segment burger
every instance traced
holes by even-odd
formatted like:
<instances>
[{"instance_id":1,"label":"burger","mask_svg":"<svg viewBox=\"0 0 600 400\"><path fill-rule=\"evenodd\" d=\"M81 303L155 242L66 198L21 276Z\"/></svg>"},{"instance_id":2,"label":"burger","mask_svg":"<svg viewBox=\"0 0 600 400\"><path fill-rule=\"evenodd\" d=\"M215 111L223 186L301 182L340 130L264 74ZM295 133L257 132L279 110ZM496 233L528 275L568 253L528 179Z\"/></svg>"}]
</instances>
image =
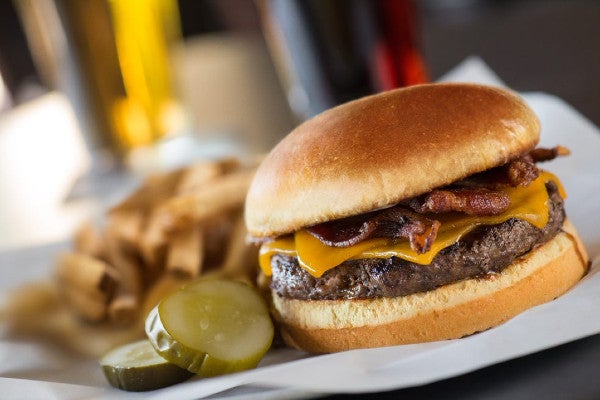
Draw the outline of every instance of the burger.
<instances>
[{"instance_id":1,"label":"burger","mask_svg":"<svg viewBox=\"0 0 600 400\"><path fill-rule=\"evenodd\" d=\"M540 122L521 97L505 89L471 84L425 84L369 96L332 108L299 125L276 145L259 166L248 192L245 205L245 220L250 238L260 244L259 262L270 296L273 315L287 344L312 353L320 353L459 338L492 328L532 307L563 295L586 274L590 262L577 232L567 218L563 205L566 195L559 179L538 164L569 153L565 147L539 148Z\"/></svg>"}]
</instances>

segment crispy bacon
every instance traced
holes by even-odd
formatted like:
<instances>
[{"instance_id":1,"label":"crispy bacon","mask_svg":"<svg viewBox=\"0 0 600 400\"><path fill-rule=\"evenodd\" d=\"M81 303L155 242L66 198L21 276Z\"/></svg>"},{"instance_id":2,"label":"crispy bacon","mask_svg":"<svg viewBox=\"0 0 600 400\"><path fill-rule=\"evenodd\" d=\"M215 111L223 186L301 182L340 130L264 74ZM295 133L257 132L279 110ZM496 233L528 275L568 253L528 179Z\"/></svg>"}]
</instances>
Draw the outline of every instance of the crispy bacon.
<instances>
[{"instance_id":1,"label":"crispy bacon","mask_svg":"<svg viewBox=\"0 0 600 400\"><path fill-rule=\"evenodd\" d=\"M540 171L535 164L532 157L528 155L526 155L510 162L504 166L505 172L508 179L508 184L513 187L522 186L527 186L540 175Z\"/></svg>"},{"instance_id":2,"label":"crispy bacon","mask_svg":"<svg viewBox=\"0 0 600 400\"><path fill-rule=\"evenodd\" d=\"M454 211L463 212L469 215L484 216L495 215L505 211L510 205L510 198L504 192L491 190L484 188L450 188L434 190L422 196L410 200L406 203L410 208L419 213L444 213Z\"/></svg>"},{"instance_id":3,"label":"crispy bacon","mask_svg":"<svg viewBox=\"0 0 600 400\"><path fill-rule=\"evenodd\" d=\"M533 161L532 157L528 155L524 155L498 167L473 175L466 179L456 184L461 185L465 184L494 189L503 186L510 186L514 187L521 186L527 186L540 175L540 171Z\"/></svg>"},{"instance_id":4,"label":"crispy bacon","mask_svg":"<svg viewBox=\"0 0 600 400\"><path fill-rule=\"evenodd\" d=\"M522 156L512 160L505 164L471 176L455 184L454 186L465 187L483 187L493 189L503 186L509 186L513 187L522 186L527 186L540 175L540 171L535 163L545 161L551 160L557 157L570 154L569 148L561 146L557 146L552 148L535 148L528 153Z\"/></svg>"},{"instance_id":5,"label":"crispy bacon","mask_svg":"<svg viewBox=\"0 0 600 400\"><path fill-rule=\"evenodd\" d=\"M419 254L429 251L436 237L441 222L426 217L401 206L396 206L375 212L319 224L306 229L324 244L335 247L348 247L367 239L383 237L395 239L408 238L412 249Z\"/></svg>"},{"instance_id":6,"label":"crispy bacon","mask_svg":"<svg viewBox=\"0 0 600 400\"><path fill-rule=\"evenodd\" d=\"M471 187L492 189L493 190L503 186L509 186L513 187L522 186L527 186L540 175L540 171L535 164L531 156L525 155L511 161L505 164L470 176L460 181L453 184L452 187Z\"/></svg>"},{"instance_id":7,"label":"crispy bacon","mask_svg":"<svg viewBox=\"0 0 600 400\"><path fill-rule=\"evenodd\" d=\"M547 148L536 148L530 151L529 154L533 159L534 162L541 162L551 160L559 156L565 156L570 154L570 150L563 146L559 145L549 149Z\"/></svg>"}]
</instances>

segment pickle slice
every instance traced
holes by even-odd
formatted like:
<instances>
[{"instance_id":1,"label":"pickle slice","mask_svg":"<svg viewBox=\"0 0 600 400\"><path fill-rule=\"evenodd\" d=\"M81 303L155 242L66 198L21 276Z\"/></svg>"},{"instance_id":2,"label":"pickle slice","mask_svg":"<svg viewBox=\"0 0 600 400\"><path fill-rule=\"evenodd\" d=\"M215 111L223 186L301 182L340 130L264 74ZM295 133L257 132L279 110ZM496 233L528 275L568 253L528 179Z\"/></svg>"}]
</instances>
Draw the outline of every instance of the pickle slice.
<instances>
[{"instance_id":1,"label":"pickle slice","mask_svg":"<svg viewBox=\"0 0 600 400\"><path fill-rule=\"evenodd\" d=\"M108 352L100 361L105 375L110 384L117 388L129 391L148 391L172 385L183 381L194 375L187 370L170 363L159 355L149 341L144 339L136 342L120 346Z\"/></svg>"},{"instance_id":2,"label":"pickle slice","mask_svg":"<svg viewBox=\"0 0 600 400\"><path fill-rule=\"evenodd\" d=\"M155 349L162 357L179 366L204 377L220 375L254 368L270 348L274 333L274 328L265 301L255 289L241 282L222 280L200 280L189 285L162 300L160 304L151 311L146 321L146 333Z\"/></svg>"}]
</instances>

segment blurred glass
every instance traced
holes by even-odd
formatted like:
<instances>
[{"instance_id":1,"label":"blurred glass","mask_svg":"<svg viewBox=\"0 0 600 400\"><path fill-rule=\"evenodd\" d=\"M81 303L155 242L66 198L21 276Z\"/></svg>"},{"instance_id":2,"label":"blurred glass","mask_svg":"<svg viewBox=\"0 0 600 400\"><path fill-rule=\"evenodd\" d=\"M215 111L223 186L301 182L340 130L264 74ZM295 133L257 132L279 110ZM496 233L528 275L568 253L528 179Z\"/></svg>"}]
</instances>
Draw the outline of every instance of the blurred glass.
<instances>
[{"instance_id":1,"label":"blurred glass","mask_svg":"<svg viewBox=\"0 0 600 400\"><path fill-rule=\"evenodd\" d=\"M92 152L108 150L119 158L126 156L132 149L153 144L158 140L181 131L185 124L183 108L174 88L170 51L181 39L177 0L16 0L34 58L47 86L66 92L79 118L84 135Z\"/></svg>"},{"instance_id":2,"label":"blurred glass","mask_svg":"<svg viewBox=\"0 0 600 400\"><path fill-rule=\"evenodd\" d=\"M286 89L289 103L298 118L305 119L341 103L370 94L399 87L426 82L428 77L419 49L415 2L408 0L261 0L259 4L265 34L283 83Z\"/></svg>"},{"instance_id":3,"label":"blurred glass","mask_svg":"<svg viewBox=\"0 0 600 400\"><path fill-rule=\"evenodd\" d=\"M166 135L176 133L182 128L184 119L181 105L175 95L171 61L169 51L173 44L181 38L177 0L109 0L119 64L126 95L116 99L112 105L112 113L120 146L126 148L152 144Z\"/></svg>"},{"instance_id":4,"label":"blurred glass","mask_svg":"<svg viewBox=\"0 0 600 400\"><path fill-rule=\"evenodd\" d=\"M10 106L11 102L11 100L7 89L6 88L2 75L0 73L0 113L5 109L6 109Z\"/></svg>"}]
</instances>

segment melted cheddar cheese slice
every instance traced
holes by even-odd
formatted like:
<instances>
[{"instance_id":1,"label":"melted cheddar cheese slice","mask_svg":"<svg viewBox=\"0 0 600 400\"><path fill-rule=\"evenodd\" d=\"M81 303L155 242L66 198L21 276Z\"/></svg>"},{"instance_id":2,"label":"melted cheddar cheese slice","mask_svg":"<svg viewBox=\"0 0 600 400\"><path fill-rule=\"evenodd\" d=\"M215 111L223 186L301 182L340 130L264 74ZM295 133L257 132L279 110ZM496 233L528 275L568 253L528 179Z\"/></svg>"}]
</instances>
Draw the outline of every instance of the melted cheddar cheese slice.
<instances>
[{"instance_id":1,"label":"melted cheddar cheese slice","mask_svg":"<svg viewBox=\"0 0 600 400\"><path fill-rule=\"evenodd\" d=\"M499 224L513 218L524 220L539 228L543 227L547 224L549 213L549 197L544 184L551 179L556 183L563 198L566 196L558 178L551 173L543 171L538 178L525 187L509 187L502 189L510 198L510 206L505 212L492 216L471 216L459 213L436 214L434 218L441 222L437 237L428 253L419 254L412 250L407 239L394 240L385 238L368 239L350 247L332 247L325 245L305 230L298 231L292 236L277 239L261 246L259 257L260 267L267 276L271 274L270 260L273 254L277 253L298 257L299 264L313 276L319 277L328 270L350 259L398 257L411 262L428 265L439 251L457 242L463 236L478 226Z\"/></svg>"}]
</instances>

